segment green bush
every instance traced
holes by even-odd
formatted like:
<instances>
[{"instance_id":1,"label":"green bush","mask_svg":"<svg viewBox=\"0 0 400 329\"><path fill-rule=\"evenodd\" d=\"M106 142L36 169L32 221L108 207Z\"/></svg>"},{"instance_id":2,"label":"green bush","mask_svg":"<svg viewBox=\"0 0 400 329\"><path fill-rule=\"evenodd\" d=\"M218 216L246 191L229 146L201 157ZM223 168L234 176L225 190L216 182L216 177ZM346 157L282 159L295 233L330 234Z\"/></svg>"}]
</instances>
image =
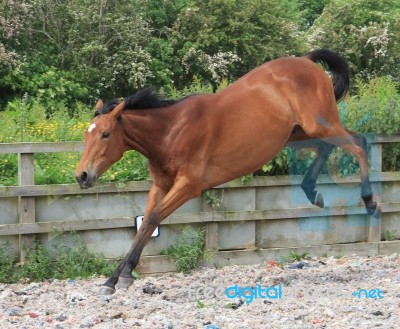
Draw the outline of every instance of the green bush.
<instances>
[{"instance_id":1,"label":"green bush","mask_svg":"<svg viewBox=\"0 0 400 329\"><path fill-rule=\"evenodd\" d=\"M5 283L13 283L22 280L27 280L37 282L52 278L63 279L85 278L102 275L107 276L111 275L115 266L114 262L107 261L102 254L90 251L84 244L80 237L74 232L64 234L56 232L53 246L48 248L43 246L39 239L36 239L34 248L26 250L27 254L27 259L25 263L19 267L14 266L14 260L10 255L10 247L7 243L0 246L0 282ZM67 246L66 241L69 242Z\"/></svg>"},{"instance_id":2,"label":"green bush","mask_svg":"<svg viewBox=\"0 0 400 329\"><path fill-rule=\"evenodd\" d=\"M356 84L357 91L357 95L347 99L347 108L343 109L343 115L346 126L352 130L362 133L379 134L385 134L387 135L400 133L400 110L399 106L400 102L400 84L389 77L378 77L366 82L358 80ZM383 171L395 171L400 169L400 147L394 144L383 145Z\"/></svg>"},{"instance_id":3,"label":"green bush","mask_svg":"<svg viewBox=\"0 0 400 329\"><path fill-rule=\"evenodd\" d=\"M13 259L9 256L10 252L10 247L8 243L3 243L0 247L0 282L6 283L10 283L15 282L16 278L14 267L13 262L14 264L14 259Z\"/></svg>"},{"instance_id":4,"label":"green bush","mask_svg":"<svg viewBox=\"0 0 400 329\"><path fill-rule=\"evenodd\" d=\"M55 278L65 279L67 278L72 279L80 277L81 278L86 278L99 275L110 276L114 270L114 266L105 259L103 255L90 251L84 244L80 237L74 232L72 232L67 235L58 233L56 237L56 243L55 247L56 253L56 260L57 262L53 274ZM63 238L69 238L69 241L72 247L66 245Z\"/></svg>"},{"instance_id":5,"label":"green bush","mask_svg":"<svg viewBox=\"0 0 400 329\"><path fill-rule=\"evenodd\" d=\"M400 95L398 91L400 88L400 83L395 81L389 77L378 77L365 82L359 79L356 83L357 95L347 99L348 108L343 108L345 124L351 129L364 133L391 134L400 133L400 114L399 107Z\"/></svg>"},{"instance_id":6,"label":"green bush","mask_svg":"<svg viewBox=\"0 0 400 329\"><path fill-rule=\"evenodd\" d=\"M182 231L181 235L176 239L176 244L166 249L161 253L169 256L175 260L176 266L178 271L182 272L186 272L194 269L200 260L206 258L207 254L205 250L205 229L196 230L189 226L185 226Z\"/></svg>"},{"instance_id":7,"label":"green bush","mask_svg":"<svg viewBox=\"0 0 400 329\"><path fill-rule=\"evenodd\" d=\"M42 281L45 279L49 279L53 277L54 271L52 267L51 260L48 250L45 249L38 239L35 242L34 248L30 250L27 250L28 258L27 262L22 265L20 269L18 274L19 278L24 279L28 279L35 282Z\"/></svg>"}]
</instances>

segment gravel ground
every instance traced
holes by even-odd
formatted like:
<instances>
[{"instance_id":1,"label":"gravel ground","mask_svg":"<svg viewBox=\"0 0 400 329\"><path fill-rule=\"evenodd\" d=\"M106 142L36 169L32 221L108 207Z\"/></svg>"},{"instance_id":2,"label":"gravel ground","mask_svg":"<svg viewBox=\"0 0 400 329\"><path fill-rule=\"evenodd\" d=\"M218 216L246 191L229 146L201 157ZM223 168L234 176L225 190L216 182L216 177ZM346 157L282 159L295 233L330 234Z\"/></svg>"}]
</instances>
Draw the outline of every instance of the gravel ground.
<instances>
[{"instance_id":1,"label":"gravel ground","mask_svg":"<svg viewBox=\"0 0 400 329\"><path fill-rule=\"evenodd\" d=\"M315 258L287 264L282 268L275 260L252 266L229 266L218 269L200 268L189 274L173 274L138 279L128 290L117 290L113 296L98 296L97 292L104 279L52 281L39 283L17 284L0 284L0 328L172 328L205 328L209 329L242 328L400 328L400 256L396 254L389 256L326 258ZM225 296L226 288L231 297ZM247 292L240 298L243 289Z\"/></svg>"}]
</instances>

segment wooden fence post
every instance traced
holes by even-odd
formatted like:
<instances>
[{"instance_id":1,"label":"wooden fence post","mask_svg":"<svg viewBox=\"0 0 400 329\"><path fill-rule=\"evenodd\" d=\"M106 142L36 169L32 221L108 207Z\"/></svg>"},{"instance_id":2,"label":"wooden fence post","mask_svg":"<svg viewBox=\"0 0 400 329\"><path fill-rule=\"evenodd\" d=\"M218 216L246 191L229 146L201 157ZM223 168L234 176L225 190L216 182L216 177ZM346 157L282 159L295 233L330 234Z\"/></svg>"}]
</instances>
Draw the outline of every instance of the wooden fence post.
<instances>
[{"instance_id":1,"label":"wooden fence post","mask_svg":"<svg viewBox=\"0 0 400 329\"><path fill-rule=\"evenodd\" d=\"M18 182L20 186L34 185L34 153L18 153ZM35 223L35 197L19 197L19 224L30 223ZM35 243L35 235L20 235L19 240L19 261L23 263L26 259L26 250L33 248Z\"/></svg>"},{"instance_id":2,"label":"wooden fence post","mask_svg":"<svg viewBox=\"0 0 400 329\"><path fill-rule=\"evenodd\" d=\"M370 168L371 174L374 178L382 172L382 144L380 143L372 143L371 146L370 154L371 162Z\"/></svg>"},{"instance_id":3,"label":"wooden fence post","mask_svg":"<svg viewBox=\"0 0 400 329\"><path fill-rule=\"evenodd\" d=\"M217 222L208 222L210 223L206 223L206 240L205 244L206 250L211 251L218 251L219 249L218 224Z\"/></svg>"},{"instance_id":4,"label":"wooden fence post","mask_svg":"<svg viewBox=\"0 0 400 329\"><path fill-rule=\"evenodd\" d=\"M370 173L371 179L376 180L377 184L381 184L381 180L379 176L380 176L382 169L382 144L376 142L376 140L371 142L371 164ZM381 225L381 216L377 218L370 216L369 217L367 242L377 242L381 241L382 226ZM380 193L380 188L378 188L378 193L375 193L374 197L376 202L380 203L381 199Z\"/></svg>"}]
</instances>

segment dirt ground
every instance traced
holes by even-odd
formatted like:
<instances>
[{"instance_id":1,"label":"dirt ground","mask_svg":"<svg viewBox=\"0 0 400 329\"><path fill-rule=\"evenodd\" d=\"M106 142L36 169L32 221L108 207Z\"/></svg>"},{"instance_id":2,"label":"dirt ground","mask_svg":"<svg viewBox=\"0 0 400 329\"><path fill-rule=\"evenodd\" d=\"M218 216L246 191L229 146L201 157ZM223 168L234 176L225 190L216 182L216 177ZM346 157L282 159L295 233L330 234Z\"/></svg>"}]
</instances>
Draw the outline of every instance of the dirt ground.
<instances>
[{"instance_id":1,"label":"dirt ground","mask_svg":"<svg viewBox=\"0 0 400 329\"><path fill-rule=\"evenodd\" d=\"M251 266L229 266L221 268L200 268L188 274L172 274L155 277L140 278L128 289L116 291L113 296L97 296L98 287L104 282L104 278L85 280L51 280L47 282L22 284L0 284L0 328L163 328L167 329L192 328L222 329L227 328L373 328L400 328L400 255L394 254L390 256L327 258L313 258L283 265L273 261Z\"/></svg>"}]
</instances>

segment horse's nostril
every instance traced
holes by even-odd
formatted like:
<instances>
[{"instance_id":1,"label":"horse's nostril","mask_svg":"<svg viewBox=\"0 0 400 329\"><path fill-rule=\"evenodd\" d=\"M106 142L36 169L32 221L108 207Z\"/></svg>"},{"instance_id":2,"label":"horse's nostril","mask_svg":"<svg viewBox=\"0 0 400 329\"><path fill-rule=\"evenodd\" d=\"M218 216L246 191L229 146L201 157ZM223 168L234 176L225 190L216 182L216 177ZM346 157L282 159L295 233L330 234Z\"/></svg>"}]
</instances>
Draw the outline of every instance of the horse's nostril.
<instances>
[{"instance_id":1,"label":"horse's nostril","mask_svg":"<svg viewBox=\"0 0 400 329\"><path fill-rule=\"evenodd\" d=\"M88 176L87 171L86 173L85 171L81 173L80 178L82 182L85 182L87 180Z\"/></svg>"}]
</instances>

